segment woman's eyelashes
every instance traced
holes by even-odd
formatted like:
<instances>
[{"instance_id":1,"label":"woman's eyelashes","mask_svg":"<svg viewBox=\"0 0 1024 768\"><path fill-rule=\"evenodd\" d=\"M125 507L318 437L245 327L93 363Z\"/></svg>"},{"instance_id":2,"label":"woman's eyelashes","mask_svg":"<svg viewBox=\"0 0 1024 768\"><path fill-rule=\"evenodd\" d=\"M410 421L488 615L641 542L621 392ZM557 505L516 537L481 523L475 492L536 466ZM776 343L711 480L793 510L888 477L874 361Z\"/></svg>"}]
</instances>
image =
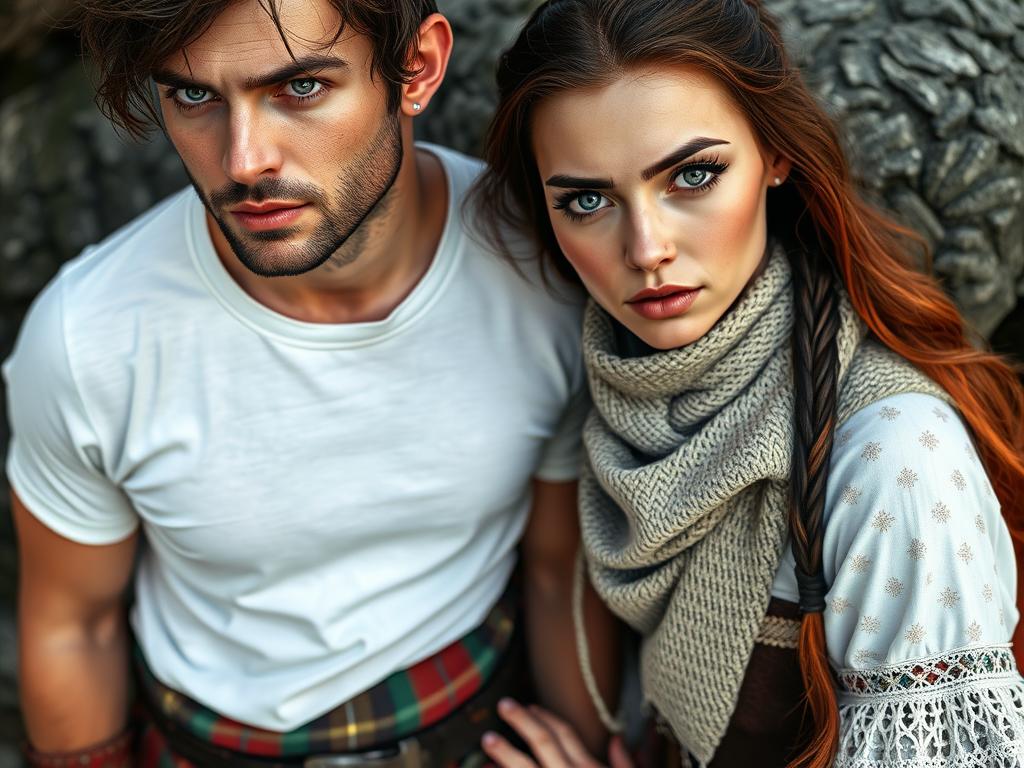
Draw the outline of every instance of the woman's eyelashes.
<instances>
[{"instance_id":1,"label":"woman's eyelashes","mask_svg":"<svg viewBox=\"0 0 1024 768\"><path fill-rule=\"evenodd\" d=\"M692 160L674 169L669 176L668 193L699 194L707 192L720 181L721 177L728 169L728 163L724 162L717 156L707 158ZM594 190L570 190L556 196L553 207L561 212L570 221L582 221L604 209L613 206L612 202L606 195Z\"/></svg>"}]
</instances>

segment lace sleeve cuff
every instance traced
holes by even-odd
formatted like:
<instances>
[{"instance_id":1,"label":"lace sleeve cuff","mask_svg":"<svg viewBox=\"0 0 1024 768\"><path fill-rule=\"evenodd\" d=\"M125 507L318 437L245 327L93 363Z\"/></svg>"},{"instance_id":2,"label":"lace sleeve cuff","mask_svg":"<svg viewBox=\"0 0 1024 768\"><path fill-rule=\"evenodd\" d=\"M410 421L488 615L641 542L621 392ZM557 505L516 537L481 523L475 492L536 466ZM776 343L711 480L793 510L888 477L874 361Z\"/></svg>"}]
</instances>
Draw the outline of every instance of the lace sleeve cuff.
<instances>
[{"instance_id":1,"label":"lace sleeve cuff","mask_svg":"<svg viewBox=\"0 0 1024 768\"><path fill-rule=\"evenodd\" d=\"M840 713L840 744L834 768L1016 768L1024 763L1024 684L1008 644L956 649L929 657L865 670L844 669L837 672Z\"/></svg>"}]
</instances>

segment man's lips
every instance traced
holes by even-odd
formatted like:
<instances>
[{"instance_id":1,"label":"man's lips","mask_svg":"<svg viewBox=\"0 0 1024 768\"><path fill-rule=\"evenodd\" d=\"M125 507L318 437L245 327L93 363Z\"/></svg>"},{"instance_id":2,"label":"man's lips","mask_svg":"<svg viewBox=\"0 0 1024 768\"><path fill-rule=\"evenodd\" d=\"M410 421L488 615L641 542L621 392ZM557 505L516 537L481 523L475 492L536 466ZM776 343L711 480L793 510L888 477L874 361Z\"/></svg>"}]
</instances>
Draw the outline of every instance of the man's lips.
<instances>
[{"instance_id":1,"label":"man's lips","mask_svg":"<svg viewBox=\"0 0 1024 768\"><path fill-rule=\"evenodd\" d=\"M250 231L268 231L292 225L310 205L305 203L270 201L258 204L250 203L244 203L233 208L229 212L244 228Z\"/></svg>"},{"instance_id":2,"label":"man's lips","mask_svg":"<svg viewBox=\"0 0 1024 768\"><path fill-rule=\"evenodd\" d=\"M670 285L663 285L658 287L641 290L626 302L628 306L644 318L651 320L667 319L679 316L688 311L696 299L701 289L697 287Z\"/></svg>"}]
</instances>

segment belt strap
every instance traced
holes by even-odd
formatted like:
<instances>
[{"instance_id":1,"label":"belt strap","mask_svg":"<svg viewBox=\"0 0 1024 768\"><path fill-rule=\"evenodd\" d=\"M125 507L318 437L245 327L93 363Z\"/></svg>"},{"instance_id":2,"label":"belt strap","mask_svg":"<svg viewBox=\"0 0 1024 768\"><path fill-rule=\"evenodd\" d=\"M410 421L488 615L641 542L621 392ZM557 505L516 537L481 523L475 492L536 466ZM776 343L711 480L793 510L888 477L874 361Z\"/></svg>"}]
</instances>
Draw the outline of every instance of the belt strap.
<instances>
[{"instance_id":1,"label":"belt strap","mask_svg":"<svg viewBox=\"0 0 1024 768\"><path fill-rule=\"evenodd\" d=\"M459 708L437 723L399 741L362 752L342 752L294 757L265 758L222 748L201 739L167 716L143 691L142 700L147 712L173 752L200 768L442 768L455 765L478 746L483 733L488 730L503 730L503 722L496 716L497 702L504 696L524 698L529 680L525 670L525 650L521 629L517 627L509 648L499 662L498 667L487 683Z\"/></svg>"}]
</instances>

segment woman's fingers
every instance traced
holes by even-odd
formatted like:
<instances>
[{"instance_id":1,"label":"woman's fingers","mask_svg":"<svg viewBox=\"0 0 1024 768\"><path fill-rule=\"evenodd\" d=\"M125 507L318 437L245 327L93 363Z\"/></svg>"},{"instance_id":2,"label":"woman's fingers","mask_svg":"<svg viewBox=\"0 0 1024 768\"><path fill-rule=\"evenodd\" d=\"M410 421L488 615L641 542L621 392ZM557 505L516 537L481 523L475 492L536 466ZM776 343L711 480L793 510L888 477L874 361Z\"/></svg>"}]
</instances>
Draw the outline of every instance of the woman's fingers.
<instances>
[{"instance_id":1,"label":"woman's fingers","mask_svg":"<svg viewBox=\"0 0 1024 768\"><path fill-rule=\"evenodd\" d=\"M536 705L530 705L529 712L542 723L554 736L561 749L574 766L596 766L596 763L585 747L574 729L561 719L552 713Z\"/></svg>"},{"instance_id":2,"label":"woman's fingers","mask_svg":"<svg viewBox=\"0 0 1024 768\"><path fill-rule=\"evenodd\" d=\"M610 768L634 768L634 765L621 737L616 735L612 740L609 747L609 752Z\"/></svg>"},{"instance_id":3,"label":"woman's fingers","mask_svg":"<svg viewBox=\"0 0 1024 768\"><path fill-rule=\"evenodd\" d=\"M503 699L498 706L499 715L524 739L531 750L536 761L544 768L569 768L574 765L560 743L558 736L539 718L529 709L509 699Z\"/></svg>"},{"instance_id":4,"label":"woman's fingers","mask_svg":"<svg viewBox=\"0 0 1024 768\"><path fill-rule=\"evenodd\" d=\"M487 732L482 739L481 745L485 753L500 768L539 768L534 761L511 745L508 741L496 733Z\"/></svg>"}]
</instances>

